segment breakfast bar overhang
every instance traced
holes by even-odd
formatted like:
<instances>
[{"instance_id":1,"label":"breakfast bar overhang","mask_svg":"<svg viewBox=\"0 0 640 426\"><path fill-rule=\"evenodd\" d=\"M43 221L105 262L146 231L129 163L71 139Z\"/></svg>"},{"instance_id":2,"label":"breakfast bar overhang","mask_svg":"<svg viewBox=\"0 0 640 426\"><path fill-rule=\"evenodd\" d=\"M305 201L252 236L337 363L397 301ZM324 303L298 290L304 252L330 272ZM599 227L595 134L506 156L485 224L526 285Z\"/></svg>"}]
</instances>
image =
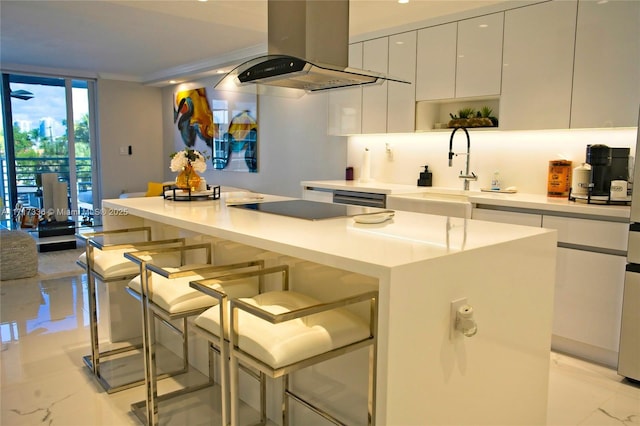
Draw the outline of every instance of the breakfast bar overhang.
<instances>
[{"instance_id":1,"label":"breakfast bar overhang","mask_svg":"<svg viewBox=\"0 0 640 426\"><path fill-rule=\"evenodd\" d=\"M352 217L338 217L320 220L308 220L231 207L223 192L221 199L189 202L171 201L156 197L103 200L105 230L145 225L151 227L156 238L182 236L201 241L210 238L226 240L335 270L373 282L380 294L378 324L375 418L378 425L475 424L546 424L549 354L550 349L557 235L553 230L399 211L391 220L370 224L356 223ZM477 333L468 337L455 329L456 309L461 301L472 307ZM313 283L306 288L327 300L340 297L340 286ZM346 418L360 419L359 413L350 413L349 401L342 401ZM339 375L348 385L351 368L346 368ZM286 200L282 197L265 195L263 202ZM353 393L366 393L354 378Z\"/></svg>"}]
</instances>

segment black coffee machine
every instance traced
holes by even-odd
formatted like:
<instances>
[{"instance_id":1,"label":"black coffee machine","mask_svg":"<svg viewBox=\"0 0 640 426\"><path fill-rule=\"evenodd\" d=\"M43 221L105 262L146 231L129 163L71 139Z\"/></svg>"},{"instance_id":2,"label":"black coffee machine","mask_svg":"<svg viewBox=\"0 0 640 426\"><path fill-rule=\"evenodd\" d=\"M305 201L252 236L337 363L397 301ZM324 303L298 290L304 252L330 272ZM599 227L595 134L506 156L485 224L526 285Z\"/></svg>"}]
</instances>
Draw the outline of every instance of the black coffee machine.
<instances>
[{"instance_id":1,"label":"black coffee machine","mask_svg":"<svg viewBox=\"0 0 640 426\"><path fill-rule=\"evenodd\" d=\"M630 148L611 148L605 145L599 144L594 145L587 145L586 154L586 162L591 165L591 184L592 186L591 195L598 196L608 196L610 192L611 181L616 180L622 180L627 181L629 177L628 172Z\"/></svg>"}]
</instances>

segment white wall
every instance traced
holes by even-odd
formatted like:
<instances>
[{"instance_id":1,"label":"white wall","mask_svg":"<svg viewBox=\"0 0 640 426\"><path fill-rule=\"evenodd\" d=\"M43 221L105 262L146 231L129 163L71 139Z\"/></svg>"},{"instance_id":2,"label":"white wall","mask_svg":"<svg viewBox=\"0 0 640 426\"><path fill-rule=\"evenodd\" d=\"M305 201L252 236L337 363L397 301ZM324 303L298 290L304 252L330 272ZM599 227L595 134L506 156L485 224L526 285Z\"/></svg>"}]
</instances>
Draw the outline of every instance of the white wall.
<instances>
[{"instance_id":1,"label":"white wall","mask_svg":"<svg viewBox=\"0 0 640 426\"><path fill-rule=\"evenodd\" d=\"M328 94L311 94L297 99L273 97L260 97L258 103L258 172L254 173L213 170L210 161L207 170L202 174L210 184L238 187L252 190L258 192L297 197L301 196L300 181L320 179L343 179L346 165L347 149L347 137L327 136ZM175 180L176 173L169 171L169 154L184 148L183 142L174 140L173 121L173 95L177 91L200 87L212 88L218 78L209 78L185 84L165 88L162 95L164 147L164 180Z\"/></svg>"},{"instance_id":2,"label":"white wall","mask_svg":"<svg viewBox=\"0 0 640 426\"><path fill-rule=\"evenodd\" d=\"M477 190L489 186L494 171L499 170L503 187L516 186L521 193L546 194L548 161L563 158L571 160L574 168L585 161L587 144L604 144L610 147L630 147L634 156L637 132L635 128L601 130L597 129L528 131L500 131L470 130L471 148L470 170L480 177L477 182L471 182L470 190ZM462 156L453 157L453 167L448 167L449 143L451 132L447 132L353 136L349 137L348 163L355 168L355 177L358 179L365 146L371 150L371 178L382 182L415 185L424 164L428 165L433 174L433 186L463 189L463 182L458 177L460 170L464 171L466 158ZM464 132L460 130L454 135L453 152L466 152L466 140ZM385 152L387 142L392 148L392 155Z\"/></svg>"},{"instance_id":3,"label":"white wall","mask_svg":"<svg viewBox=\"0 0 640 426\"><path fill-rule=\"evenodd\" d=\"M117 198L122 192L131 192L146 191L148 181L159 181L163 180L162 159L163 152L162 145L162 116L161 89L130 82L100 79L97 83L97 93L101 171L102 199ZM132 146L132 155L120 155L120 147L126 147Z\"/></svg>"}]
</instances>

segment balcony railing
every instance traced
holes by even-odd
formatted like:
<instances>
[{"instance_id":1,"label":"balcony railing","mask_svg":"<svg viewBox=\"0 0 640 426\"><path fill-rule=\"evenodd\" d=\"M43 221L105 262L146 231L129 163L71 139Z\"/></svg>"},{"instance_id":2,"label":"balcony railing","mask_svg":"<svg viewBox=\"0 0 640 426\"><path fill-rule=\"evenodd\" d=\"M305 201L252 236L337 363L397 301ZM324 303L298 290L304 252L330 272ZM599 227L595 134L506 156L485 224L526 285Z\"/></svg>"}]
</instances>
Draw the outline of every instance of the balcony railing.
<instances>
[{"instance_id":1,"label":"balcony railing","mask_svg":"<svg viewBox=\"0 0 640 426\"><path fill-rule=\"evenodd\" d=\"M62 157L16 157L16 179L19 187L38 187L38 175L42 173L57 173L61 181L69 182L69 176L70 172L69 165L69 159ZM87 190L91 189L92 174L91 165L91 158L87 157L76 157L76 177L79 191Z\"/></svg>"},{"instance_id":2,"label":"balcony railing","mask_svg":"<svg viewBox=\"0 0 640 426\"><path fill-rule=\"evenodd\" d=\"M70 183L70 172L69 159L62 157L16 157L16 178L18 194L18 199L22 204L38 207L39 190L39 175L43 173L57 173L59 181ZM76 157L76 178L79 204L81 209L90 209L92 205L92 170L90 157ZM5 191L9 188L6 178L6 173L4 173L4 183L1 189L5 207L9 205L8 195ZM7 170L6 158L2 157L2 170ZM68 185L69 191L71 191L71 185Z\"/></svg>"}]
</instances>

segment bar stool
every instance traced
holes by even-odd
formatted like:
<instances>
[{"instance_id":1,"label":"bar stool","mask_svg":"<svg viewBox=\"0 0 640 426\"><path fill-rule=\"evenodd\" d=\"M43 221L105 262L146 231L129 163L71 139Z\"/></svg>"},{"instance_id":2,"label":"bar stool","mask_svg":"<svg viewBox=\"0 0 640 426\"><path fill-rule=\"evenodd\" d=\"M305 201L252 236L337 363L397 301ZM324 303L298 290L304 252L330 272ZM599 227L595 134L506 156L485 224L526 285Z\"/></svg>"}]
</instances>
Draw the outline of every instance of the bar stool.
<instances>
[{"instance_id":1,"label":"bar stool","mask_svg":"<svg viewBox=\"0 0 640 426\"><path fill-rule=\"evenodd\" d=\"M309 296L287 289L287 283L283 283L283 291L271 291L247 298L230 298L206 311L195 320L196 325L210 335L210 341L219 340L221 327L230 341L230 418L232 426L238 425L239 401L238 370L243 365L259 371L261 400L260 421L263 425L266 421L265 377L277 378L283 376L283 390L282 419L283 425L289 425L289 397L335 424L344 424L335 417L310 403L290 389L288 375L296 371L368 346L370 351L369 359L368 424L375 424L375 384L377 333L377 291L369 291L330 302L322 302ZM191 286L214 297L220 297L219 292L214 288L229 277L220 279L193 281ZM369 323L344 308L362 302L370 302Z\"/></svg>"},{"instance_id":2,"label":"bar stool","mask_svg":"<svg viewBox=\"0 0 640 426\"><path fill-rule=\"evenodd\" d=\"M80 255L76 262L80 266L86 270L87 278L91 353L83 357L84 363L91 371L105 391L109 394L143 384L144 377L132 379L123 383L115 384L106 377L102 369L101 362L131 351L139 352L143 344L132 344L101 352L99 340L97 302L97 281L105 283L108 287L127 282L140 273L138 266L124 257L125 252L146 248L184 245L185 240L181 238L151 241L151 227L137 227L135 228L101 231L77 234L85 243L85 252Z\"/></svg>"},{"instance_id":3,"label":"bar stool","mask_svg":"<svg viewBox=\"0 0 640 426\"><path fill-rule=\"evenodd\" d=\"M258 270L264 267L264 260L255 260L222 265L213 265L211 261L211 244L205 243L173 248L162 248L157 250L130 252L124 255L139 266L141 274L131 280L128 286L129 292L140 300L142 308L143 336L145 359L146 399L132 404L132 411L145 424L158 425L158 403L162 401L207 387L213 384L213 363L211 350L208 350L209 363L208 380L202 384L193 385L159 396L157 389L158 374L156 364L155 319L159 319L172 330L182 335L183 373L189 370L188 357L188 318L198 315L218 302L218 298L213 298L190 287L189 281L227 275L235 271ZM177 267L165 267L153 260L159 255L174 252L180 252L184 260L186 251L206 250L206 258L204 263L187 263ZM243 282L233 288L232 295L243 296L255 294L254 284ZM177 328L170 322L174 320L182 320L182 329Z\"/></svg>"},{"instance_id":4,"label":"bar stool","mask_svg":"<svg viewBox=\"0 0 640 426\"><path fill-rule=\"evenodd\" d=\"M194 280L190 283L191 287L216 299L218 303L198 316L194 321L195 327L194 331L205 338L209 343L209 348L219 354L219 362L221 397L221 416L223 425L229 425L229 394L228 371L229 347L228 330L229 326L228 301L233 298L244 297L249 297L264 293L266 284L263 277L277 273L280 277L281 289L284 291L288 290L289 278L289 265L283 264L257 270L243 271L205 280ZM261 379L259 375L250 370L245 370L260 381L260 412L262 424L266 421L265 381ZM247 278L258 277L257 286L249 290L246 286ZM224 336L221 340L220 328L225 330Z\"/></svg>"}]
</instances>

